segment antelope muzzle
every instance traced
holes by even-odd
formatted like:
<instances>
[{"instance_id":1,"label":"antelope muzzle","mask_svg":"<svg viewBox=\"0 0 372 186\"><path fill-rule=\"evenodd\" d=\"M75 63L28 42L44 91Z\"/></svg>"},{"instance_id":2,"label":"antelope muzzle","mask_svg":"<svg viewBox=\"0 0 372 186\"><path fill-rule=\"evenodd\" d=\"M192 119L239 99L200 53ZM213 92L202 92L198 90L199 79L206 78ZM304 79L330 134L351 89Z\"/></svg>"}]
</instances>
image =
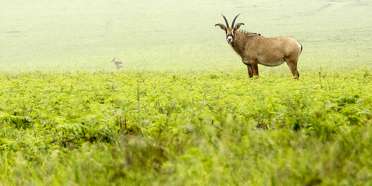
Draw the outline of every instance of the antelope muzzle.
<instances>
[{"instance_id":1,"label":"antelope muzzle","mask_svg":"<svg viewBox=\"0 0 372 186\"><path fill-rule=\"evenodd\" d=\"M226 42L227 40L228 44L232 44L234 40L234 36L232 34L228 34L226 37Z\"/></svg>"}]
</instances>

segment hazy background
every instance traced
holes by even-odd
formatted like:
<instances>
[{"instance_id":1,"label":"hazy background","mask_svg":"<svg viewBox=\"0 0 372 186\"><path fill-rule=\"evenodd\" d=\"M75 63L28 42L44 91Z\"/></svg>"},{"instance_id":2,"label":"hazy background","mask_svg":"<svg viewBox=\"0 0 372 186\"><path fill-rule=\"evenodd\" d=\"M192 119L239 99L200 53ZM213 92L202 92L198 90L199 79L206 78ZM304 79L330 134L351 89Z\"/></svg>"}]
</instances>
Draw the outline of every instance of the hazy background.
<instances>
[{"instance_id":1,"label":"hazy background","mask_svg":"<svg viewBox=\"0 0 372 186\"><path fill-rule=\"evenodd\" d=\"M232 70L243 69L240 59L226 43L224 34L221 30L214 27L215 23L222 22L221 13L225 14L230 20L237 13L242 13L239 21L247 24L241 28L249 31L261 33L266 36L288 35L297 38L304 46L304 51L300 63L300 69L339 68L348 69L352 68L371 67L372 63L372 0L249 0L160 0L156 1L144 0L131 1L127 0L35 0L31 1L21 0L1 0L0 7L0 71L19 71L50 70L54 71L67 70L113 70L114 66L110 62L113 56L125 61L127 70ZM285 65L278 69L287 69Z\"/></svg>"}]
</instances>

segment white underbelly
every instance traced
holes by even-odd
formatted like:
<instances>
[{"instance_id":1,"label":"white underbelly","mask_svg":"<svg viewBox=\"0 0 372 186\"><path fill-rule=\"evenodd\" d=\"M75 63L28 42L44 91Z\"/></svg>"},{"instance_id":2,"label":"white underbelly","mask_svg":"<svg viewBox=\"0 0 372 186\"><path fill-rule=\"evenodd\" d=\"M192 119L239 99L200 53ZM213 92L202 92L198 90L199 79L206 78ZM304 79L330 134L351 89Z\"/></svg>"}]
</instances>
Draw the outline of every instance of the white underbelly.
<instances>
[{"instance_id":1,"label":"white underbelly","mask_svg":"<svg viewBox=\"0 0 372 186\"><path fill-rule=\"evenodd\" d=\"M258 63L262 65L269 66L278 66L284 63L284 60L280 60L276 61L259 61Z\"/></svg>"}]
</instances>

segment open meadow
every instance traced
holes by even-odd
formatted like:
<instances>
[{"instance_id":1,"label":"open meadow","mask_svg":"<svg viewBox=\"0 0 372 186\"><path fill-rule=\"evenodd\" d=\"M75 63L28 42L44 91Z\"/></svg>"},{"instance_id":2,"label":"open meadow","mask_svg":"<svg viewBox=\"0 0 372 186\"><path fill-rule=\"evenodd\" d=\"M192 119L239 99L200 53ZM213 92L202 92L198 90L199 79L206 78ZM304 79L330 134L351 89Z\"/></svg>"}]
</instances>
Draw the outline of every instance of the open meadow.
<instances>
[{"instance_id":1,"label":"open meadow","mask_svg":"<svg viewBox=\"0 0 372 186\"><path fill-rule=\"evenodd\" d=\"M372 18L372 2L365 0L259 1L222 0L138 1L100 0L96 1L78 0L55 1L39 0L34 1L6 0L0 6L0 186L15 185L307 185L372 185ZM241 28L267 36L290 35L299 40L305 48L299 62L300 80L293 80L286 64L273 68L260 66L260 78L248 79L246 68L225 40L225 34L213 25L222 21L221 12L230 18L238 12L242 13L239 20L247 24ZM123 69L117 71L111 61L114 57L123 61Z\"/></svg>"}]
</instances>

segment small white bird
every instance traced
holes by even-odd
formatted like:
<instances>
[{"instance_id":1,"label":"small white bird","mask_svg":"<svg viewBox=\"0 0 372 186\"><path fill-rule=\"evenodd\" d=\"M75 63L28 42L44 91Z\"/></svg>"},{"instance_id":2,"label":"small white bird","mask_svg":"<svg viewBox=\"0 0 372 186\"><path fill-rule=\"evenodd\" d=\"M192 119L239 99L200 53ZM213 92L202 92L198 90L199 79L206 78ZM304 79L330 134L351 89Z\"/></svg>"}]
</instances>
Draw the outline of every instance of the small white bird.
<instances>
[{"instance_id":1,"label":"small white bird","mask_svg":"<svg viewBox=\"0 0 372 186\"><path fill-rule=\"evenodd\" d=\"M110 61L115 65L115 66L117 70L119 70L123 68L124 64L120 59L114 58Z\"/></svg>"}]
</instances>

